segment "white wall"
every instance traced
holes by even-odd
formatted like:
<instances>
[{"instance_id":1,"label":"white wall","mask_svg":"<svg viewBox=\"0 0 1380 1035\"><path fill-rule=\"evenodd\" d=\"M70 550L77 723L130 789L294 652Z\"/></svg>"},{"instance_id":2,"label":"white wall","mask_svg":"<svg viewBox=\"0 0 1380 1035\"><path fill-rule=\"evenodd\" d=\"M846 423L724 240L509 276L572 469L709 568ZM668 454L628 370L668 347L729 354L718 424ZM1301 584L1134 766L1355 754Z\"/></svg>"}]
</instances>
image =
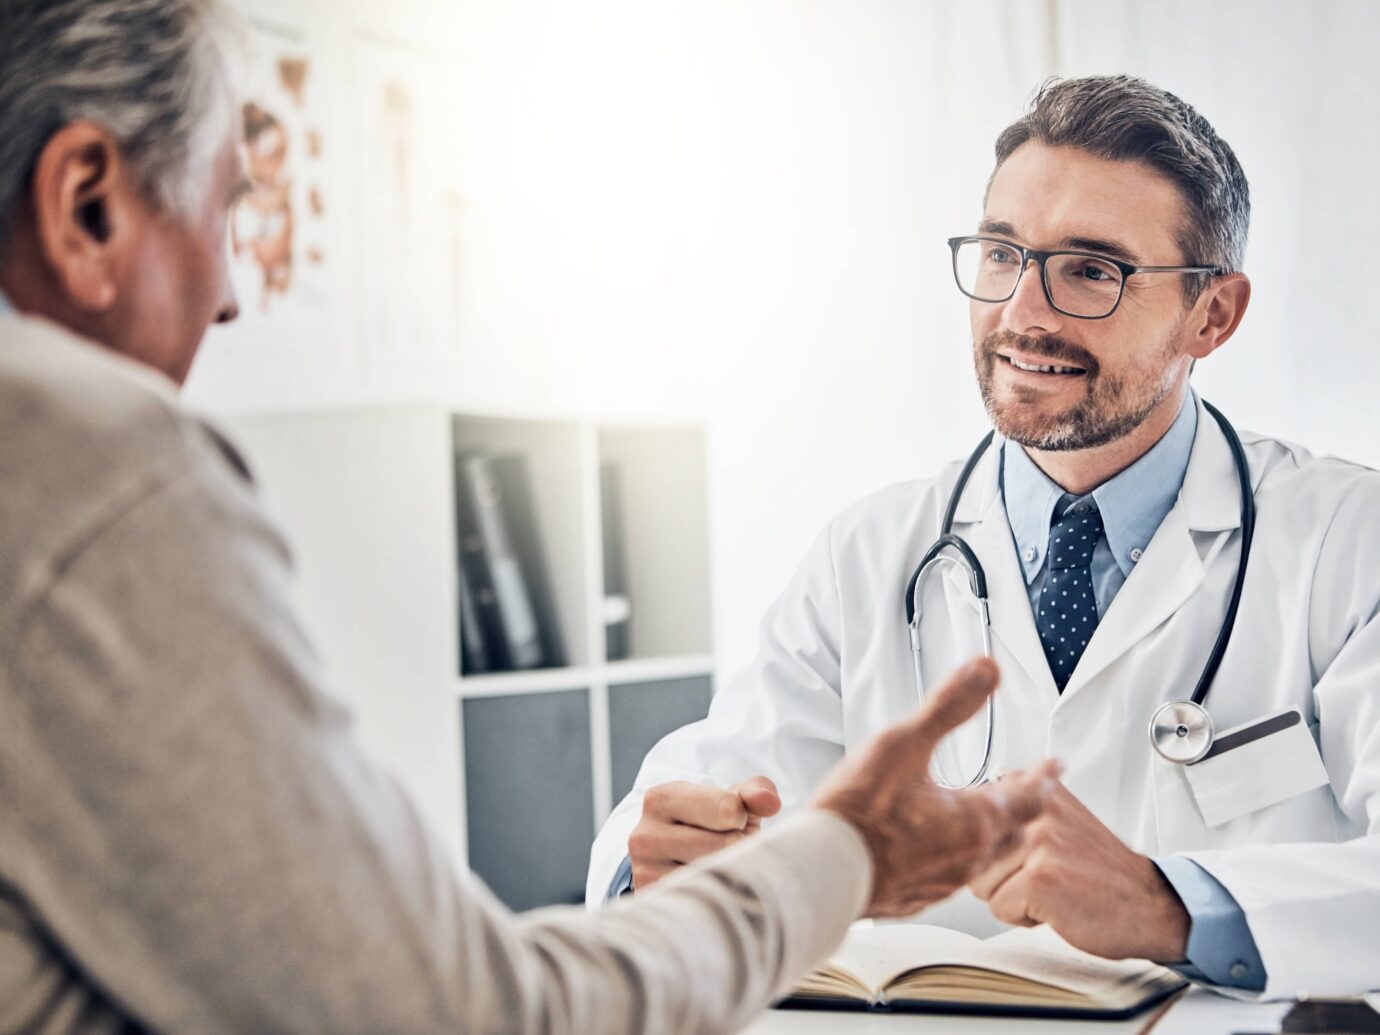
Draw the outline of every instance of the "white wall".
<instances>
[{"instance_id":1,"label":"white wall","mask_svg":"<svg viewBox=\"0 0 1380 1035\"><path fill-rule=\"evenodd\" d=\"M338 348L264 372L213 340L191 397L218 410L438 396L497 409L709 420L717 649L726 668L750 655L758 617L829 514L866 492L965 453L985 423L971 381L965 302L952 286L943 239L974 225L994 139L1039 80L1052 72L1137 71L1196 103L1238 151L1254 188L1255 216L1248 263L1257 297L1237 340L1199 371L1199 386L1242 424L1380 463L1380 440L1368 419L1380 364L1366 317L1380 213L1372 184L1380 99L1368 80L1380 11L1373 3L1172 2L815 0L516 0L376 6L316 4L341 35L358 19L449 53L452 121L438 127L464 168L466 250L460 357L437 368L391 367L362 353L345 319Z\"/></svg>"},{"instance_id":2,"label":"white wall","mask_svg":"<svg viewBox=\"0 0 1380 1035\"><path fill-rule=\"evenodd\" d=\"M1380 39L1380 5L1364 0L1298 3L1231 0L1209 4L1164 0L1153 5L1118 4L1116 18L1106 18L1106 6L1084 0L1059 0L1060 59L1068 74L1124 71L1148 77L1193 103L1232 145L1251 183L1253 211L1247 266L1254 288L1251 308L1237 336L1196 373L1198 387L1236 417L1238 424L1301 442L1316 450L1380 466L1380 435L1372 418L1380 382L1380 355L1368 309L1374 294L1380 214L1375 172L1380 160L1380 95L1375 86L1372 56Z\"/></svg>"}]
</instances>

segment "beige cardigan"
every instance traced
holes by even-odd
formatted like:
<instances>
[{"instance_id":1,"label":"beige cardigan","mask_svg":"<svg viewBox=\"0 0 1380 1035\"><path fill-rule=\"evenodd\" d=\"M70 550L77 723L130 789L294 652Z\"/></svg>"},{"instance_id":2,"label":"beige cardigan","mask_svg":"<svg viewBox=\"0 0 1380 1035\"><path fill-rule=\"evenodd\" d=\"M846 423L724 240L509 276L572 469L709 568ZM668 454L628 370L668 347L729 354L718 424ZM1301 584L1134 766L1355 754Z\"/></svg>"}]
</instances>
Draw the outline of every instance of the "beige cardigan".
<instances>
[{"instance_id":1,"label":"beige cardigan","mask_svg":"<svg viewBox=\"0 0 1380 1035\"><path fill-rule=\"evenodd\" d=\"M38 320L0 317L0 784L0 1031L111 1032L134 1026L167 1032L582 1032L716 1032L736 1028L836 944L867 898L870 863L860 836L843 820L817 813L798 816L649 892L596 914L560 909L513 917L470 874L457 874L398 786L364 757L288 602L290 554L260 508L242 459L213 427L185 412L164 378Z\"/></svg>"}]
</instances>

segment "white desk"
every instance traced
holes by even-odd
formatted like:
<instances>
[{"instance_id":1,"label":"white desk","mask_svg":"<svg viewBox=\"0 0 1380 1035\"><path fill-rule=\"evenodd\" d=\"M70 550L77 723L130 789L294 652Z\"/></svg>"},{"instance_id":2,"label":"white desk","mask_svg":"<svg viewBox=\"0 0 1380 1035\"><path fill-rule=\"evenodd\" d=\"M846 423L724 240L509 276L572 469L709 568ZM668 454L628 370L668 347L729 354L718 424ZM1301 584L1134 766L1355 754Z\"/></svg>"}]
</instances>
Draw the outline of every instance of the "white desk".
<instances>
[{"instance_id":1,"label":"white desk","mask_svg":"<svg viewBox=\"0 0 1380 1035\"><path fill-rule=\"evenodd\" d=\"M1153 1025L1153 1035L1231 1035L1235 1032L1275 1032L1290 1003L1246 1004L1201 990L1193 990L1174 1002L1166 1011L1154 1010L1135 1020L1116 1022L1020 1019L1005 1017L971 1017L913 1014L888 1015L861 1013L788 1010L771 1010L745 1029L743 1035L935 1035L1083 1035L1139 1035Z\"/></svg>"}]
</instances>

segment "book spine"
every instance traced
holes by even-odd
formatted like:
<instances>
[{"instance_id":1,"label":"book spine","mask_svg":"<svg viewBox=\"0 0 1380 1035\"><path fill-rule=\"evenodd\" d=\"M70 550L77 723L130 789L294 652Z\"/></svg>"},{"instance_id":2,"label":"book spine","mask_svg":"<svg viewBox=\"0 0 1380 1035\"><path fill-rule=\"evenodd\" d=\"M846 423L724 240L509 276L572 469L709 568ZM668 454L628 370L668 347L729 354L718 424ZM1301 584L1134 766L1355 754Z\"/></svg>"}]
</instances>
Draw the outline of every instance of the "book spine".
<instances>
[{"instance_id":1,"label":"book spine","mask_svg":"<svg viewBox=\"0 0 1380 1035\"><path fill-rule=\"evenodd\" d=\"M473 589L465 573L465 566L462 562L459 566L458 586L460 603L461 674L479 674L492 671L493 664L480 621Z\"/></svg>"},{"instance_id":2,"label":"book spine","mask_svg":"<svg viewBox=\"0 0 1380 1035\"><path fill-rule=\"evenodd\" d=\"M505 518L500 480L495 472L492 458L484 455L469 455L459 461L474 523L465 532L468 555L482 559L482 563L473 564L477 578L474 595L477 613L487 642L497 647L498 668L509 670L539 667L545 660L532 603L519 561L513 549Z\"/></svg>"},{"instance_id":3,"label":"book spine","mask_svg":"<svg viewBox=\"0 0 1380 1035\"><path fill-rule=\"evenodd\" d=\"M478 528L477 506L465 456L457 455L455 461L455 492L460 601L461 674L475 674L507 668L501 635L501 620L496 611L497 599L493 587L483 540Z\"/></svg>"},{"instance_id":4,"label":"book spine","mask_svg":"<svg viewBox=\"0 0 1380 1035\"><path fill-rule=\"evenodd\" d=\"M603 583L604 593L603 620L605 628L606 659L610 661L623 660L630 656L632 604L627 590L625 537L623 513L622 472L617 464L606 463L600 466L601 521L603 548Z\"/></svg>"},{"instance_id":5,"label":"book spine","mask_svg":"<svg viewBox=\"0 0 1380 1035\"><path fill-rule=\"evenodd\" d=\"M492 458L491 469L499 484L503 515L511 550L517 561L537 631L543 666L558 666L566 664L566 652L557 608L539 529L539 520L527 458L519 454Z\"/></svg>"}]
</instances>

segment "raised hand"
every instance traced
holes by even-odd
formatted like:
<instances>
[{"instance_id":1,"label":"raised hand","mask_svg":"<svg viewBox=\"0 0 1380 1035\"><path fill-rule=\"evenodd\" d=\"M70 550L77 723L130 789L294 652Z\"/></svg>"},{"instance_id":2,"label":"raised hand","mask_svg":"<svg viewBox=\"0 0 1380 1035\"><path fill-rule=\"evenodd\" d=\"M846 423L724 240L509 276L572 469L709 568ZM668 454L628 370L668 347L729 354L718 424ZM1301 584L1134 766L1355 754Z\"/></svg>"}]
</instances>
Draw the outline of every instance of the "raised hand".
<instances>
[{"instance_id":1,"label":"raised hand","mask_svg":"<svg viewBox=\"0 0 1380 1035\"><path fill-rule=\"evenodd\" d=\"M936 785L929 775L930 757L941 739L977 712L997 686L999 672L994 662L983 657L962 667L927 697L927 703L911 717L886 730L834 768L817 791L812 805L843 817L859 829L872 851L874 874L869 916L907 916L948 896L987 869L997 859L1019 849L1027 825L1038 817L1057 786L1058 764L1048 761L1028 772L1007 774L1000 782L969 789L949 790Z\"/></svg>"}]
</instances>

